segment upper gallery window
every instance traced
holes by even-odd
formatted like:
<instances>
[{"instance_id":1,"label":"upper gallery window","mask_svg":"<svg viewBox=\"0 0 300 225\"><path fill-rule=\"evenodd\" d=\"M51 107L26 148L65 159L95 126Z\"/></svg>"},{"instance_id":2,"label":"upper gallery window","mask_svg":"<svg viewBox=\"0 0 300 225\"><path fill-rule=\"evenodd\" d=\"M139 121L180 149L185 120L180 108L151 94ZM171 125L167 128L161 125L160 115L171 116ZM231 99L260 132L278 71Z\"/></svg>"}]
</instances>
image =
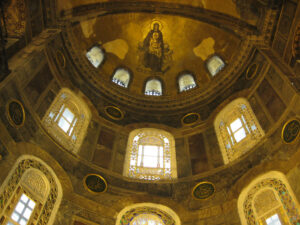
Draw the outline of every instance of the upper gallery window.
<instances>
[{"instance_id":1,"label":"upper gallery window","mask_svg":"<svg viewBox=\"0 0 300 225\"><path fill-rule=\"evenodd\" d=\"M86 54L86 56L87 58L94 67L97 68L100 66L104 59L104 54L103 50L99 47L97 46L95 46L91 48Z\"/></svg>"},{"instance_id":2,"label":"upper gallery window","mask_svg":"<svg viewBox=\"0 0 300 225\"><path fill-rule=\"evenodd\" d=\"M48 110L46 114L43 119L43 123L45 127L49 132L57 140L65 147L73 152L77 152L81 144L86 133L87 128L90 120L90 112L87 106L83 100L67 89L63 89L58 95Z\"/></svg>"},{"instance_id":3,"label":"upper gallery window","mask_svg":"<svg viewBox=\"0 0 300 225\"><path fill-rule=\"evenodd\" d=\"M15 225L14 221L15 222L20 225L26 225L30 218L33 211L35 207L36 203L27 196L28 195L22 194L11 215L10 218L13 221L9 221L8 220L7 225Z\"/></svg>"},{"instance_id":4,"label":"upper gallery window","mask_svg":"<svg viewBox=\"0 0 300 225\"><path fill-rule=\"evenodd\" d=\"M185 74L180 76L178 81L179 85L179 88L180 92L186 91L192 89L196 87L196 84L194 78L191 74Z\"/></svg>"},{"instance_id":5,"label":"upper gallery window","mask_svg":"<svg viewBox=\"0 0 300 225\"><path fill-rule=\"evenodd\" d=\"M224 62L219 56L215 55L216 56L212 56L207 62L207 68L211 75L211 76L215 76L218 73L225 67L225 63Z\"/></svg>"},{"instance_id":6,"label":"upper gallery window","mask_svg":"<svg viewBox=\"0 0 300 225\"><path fill-rule=\"evenodd\" d=\"M124 168L124 175L129 177L148 180L152 180L167 179L177 178L176 163L175 149L174 142L174 138L170 134L166 132L161 130L148 128L149 129L139 129L131 132L128 143L127 150L126 158Z\"/></svg>"},{"instance_id":7,"label":"upper gallery window","mask_svg":"<svg viewBox=\"0 0 300 225\"><path fill-rule=\"evenodd\" d=\"M161 96L162 94L162 86L161 81L160 81L156 79L151 79L146 82L145 91L145 95L156 96Z\"/></svg>"},{"instance_id":8,"label":"upper gallery window","mask_svg":"<svg viewBox=\"0 0 300 225\"><path fill-rule=\"evenodd\" d=\"M113 76L112 81L118 85L123 87L127 88L130 80L130 74L127 69L119 68L121 69L117 69Z\"/></svg>"},{"instance_id":9,"label":"upper gallery window","mask_svg":"<svg viewBox=\"0 0 300 225\"><path fill-rule=\"evenodd\" d=\"M225 164L238 158L247 151L251 148L263 137L264 133L257 120L247 100L242 98L240 98L235 100L226 106L217 116L214 123L216 132L221 150L223 158Z\"/></svg>"}]
</instances>

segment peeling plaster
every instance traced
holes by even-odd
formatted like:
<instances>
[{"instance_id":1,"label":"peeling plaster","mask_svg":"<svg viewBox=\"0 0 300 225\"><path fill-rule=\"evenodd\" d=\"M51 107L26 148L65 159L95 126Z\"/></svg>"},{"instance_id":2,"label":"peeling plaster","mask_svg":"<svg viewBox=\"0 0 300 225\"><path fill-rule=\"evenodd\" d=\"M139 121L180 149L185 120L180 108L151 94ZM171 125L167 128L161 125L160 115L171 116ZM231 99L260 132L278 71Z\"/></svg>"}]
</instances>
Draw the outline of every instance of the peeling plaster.
<instances>
[{"instance_id":1,"label":"peeling plaster","mask_svg":"<svg viewBox=\"0 0 300 225\"><path fill-rule=\"evenodd\" d=\"M208 38L203 40L198 46L193 49L194 55L200 58L204 61L211 55L215 53L214 44L215 46L215 40L211 37Z\"/></svg>"},{"instance_id":2,"label":"peeling plaster","mask_svg":"<svg viewBox=\"0 0 300 225\"><path fill-rule=\"evenodd\" d=\"M111 53L115 55L121 59L124 60L128 52L129 48L127 42L122 39L116 39L116 40L103 44L105 51Z\"/></svg>"}]
</instances>

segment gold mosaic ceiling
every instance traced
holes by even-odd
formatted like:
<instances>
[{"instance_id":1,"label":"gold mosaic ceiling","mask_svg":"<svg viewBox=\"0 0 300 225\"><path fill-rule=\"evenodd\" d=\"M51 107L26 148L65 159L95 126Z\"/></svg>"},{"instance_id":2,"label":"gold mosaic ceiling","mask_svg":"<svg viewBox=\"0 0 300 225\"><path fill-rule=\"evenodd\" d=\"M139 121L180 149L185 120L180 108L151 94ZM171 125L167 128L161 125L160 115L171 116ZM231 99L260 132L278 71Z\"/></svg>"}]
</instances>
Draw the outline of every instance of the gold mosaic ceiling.
<instances>
[{"instance_id":1,"label":"gold mosaic ceiling","mask_svg":"<svg viewBox=\"0 0 300 225\"><path fill-rule=\"evenodd\" d=\"M121 14L109 15L85 21L73 27L72 34L77 47L83 55L84 53L95 44L99 44L105 49L106 53L104 62L97 71L96 76L93 78L100 83L106 82L111 84L111 77L117 67L126 67L131 71L133 76L128 90L135 95L143 95L143 87L145 82L149 77L158 76L162 79L164 86L164 95L172 96L178 94L178 90L177 79L180 73L187 71L194 75L199 89L205 89L212 79L206 68L205 63L208 58L215 54L219 55L229 64L236 58L237 50L240 46L241 42L236 36L214 26L198 21L178 16L164 15L157 15L141 13L132 13L128 14ZM165 56L170 58L162 67L162 72L156 72L146 69L141 61L143 57L139 49L142 46L145 39L153 27L154 23L158 23L162 34L165 47Z\"/></svg>"}]
</instances>

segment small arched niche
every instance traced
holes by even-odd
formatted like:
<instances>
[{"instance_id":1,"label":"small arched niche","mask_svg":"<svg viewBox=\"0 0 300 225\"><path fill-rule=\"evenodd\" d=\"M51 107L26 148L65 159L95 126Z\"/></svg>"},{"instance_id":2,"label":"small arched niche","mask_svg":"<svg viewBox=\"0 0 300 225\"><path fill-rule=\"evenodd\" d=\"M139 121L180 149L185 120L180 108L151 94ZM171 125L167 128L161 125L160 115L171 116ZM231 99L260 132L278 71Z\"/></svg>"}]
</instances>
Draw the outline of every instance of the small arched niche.
<instances>
[{"instance_id":1,"label":"small arched niche","mask_svg":"<svg viewBox=\"0 0 300 225\"><path fill-rule=\"evenodd\" d=\"M137 179L150 180L154 180L177 179L177 173L176 154L174 137L169 133L163 130L151 128L143 128L141 129L137 129L131 132L129 136L123 173L124 176L133 178Z\"/></svg>"},{"instance_id":2,"label":"small arched niche","mask_svg":"<svg viewBox=\"0 0 300 225\"><path fill-rule=\"evenodd\" d=\"M226 164L237 159L248 151L264 136L264 132L261 127L248 101L244 98L238 98L227 105L219 112L215 119L214 124L215 129L219 145L222 153L224 164Z\"/></svg>"},{"instance_id":3,"label":"small arched niche","mask_svg":"<svg viewBox=\"0 0 300 225\"><path fill-rule=\"evenodd\" d=\"M224 61L217 55L212 56L209 60L208 58L206 65L209 72L212 77L213 77L219 73L220 71L224 69L225 65Z\"/></svg>"},{"instance_id":4,"label":"small arched niche","mask_svg":"<svg viewBox=\"0 0 300 225\"><path fill-rule=\"evenodd\" d=\"M118 85L122 87L127 88L129 84L130 80L130 75L129 71L123 68L118 68L115 72L113 76L112 81L113 82Z\"/></svg>"},{"instance_id":5,"label":"small arched niche","mask_svg":"<svg viewBox=\"0 0 300 225\"><path fill-rule=\"evenodd\" d=\"M179 90L180 92L187 91L196 87L196 83L193 75L189 74L182 74L178 79Z\"/></svg>"},{"instance_id":6,"label":"small arched niche","mask_svg":"<svg viewBox=\"0 0 300 225\"><path fill-rule=\"evenodd\" d=\"M147 81L145 85L145 95L154 96L161 96L163 92L162 91L162 84L160 80L156 79L151 79Z\"/></svg>"},{"instance_id":7,"label":"small arched niche","mask_svg":"<svg viewBox=\"0 0 300 225\"><path fill-rule=\"evenodd\" d=\"M87 51L86 56L89 62L96 68L101 67L99 66L103 63L104 59L104 54L105 56L104 52L101 47L97 46L94 46Z\"/></svg>"},{"instance_id":8,"label":"small arched niche","mask_svg":"<svg viewBox=\"0 0 300 225\"><path fill-rule=\"evenodd\" d=\"M258 224L269 225L281 225L300 224L299 204L284 174L277 171L271 171L258 177L251 182L241 193L238 199L238 210L242 225L254 225Z\"/></svg>"},{"instance_id":9,"label":"small arched niche","mask_svg":"<svg viewBox=\"0 0 300 225\"><path fill-rule=\"evenodd\" d=\"M140 204L136 204L125 207L117 216L116 225L141 225L145 224L158 225L181 225L181 223L180 219L176 213L171 209L170 208L163 205L151 203L138 203Z\"/></svg>"}]
</instances>

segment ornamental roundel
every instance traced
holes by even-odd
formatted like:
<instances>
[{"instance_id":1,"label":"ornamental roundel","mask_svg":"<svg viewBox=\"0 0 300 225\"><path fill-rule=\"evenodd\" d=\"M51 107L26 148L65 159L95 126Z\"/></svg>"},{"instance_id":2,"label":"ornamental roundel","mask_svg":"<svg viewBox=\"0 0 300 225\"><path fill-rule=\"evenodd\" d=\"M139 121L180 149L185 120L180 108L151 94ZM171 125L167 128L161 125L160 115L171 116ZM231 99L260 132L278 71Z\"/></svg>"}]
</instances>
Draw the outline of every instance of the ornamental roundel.
<instances>
[{"instance_id":1,"label":"ornamental roundel","mask_svg":"<svg viewBox=\"0 0 300 225\"><path fill-rule=\"evenodd\" d=\"M83 180L83 184L86 189L90 192L94 194L97 194L102 193L107 191L107 183L105 179L101 176L97 174L88 174Z\"/></svg>"},{"instance_id":2,"label":"ornamental roundel","mask_svg":"<svg viewBox=\"0 0 300 225\"><path fill-rule=\"evenodd\" d=\"M298 138L299 140L300 132L300 123L299 119L295 118L290 120L283 126L282 133L282 137L283 141L287 144L291 144L295 142Z\"/></svg>"},{"instance_id":3,"label":"ornamental roundel","mask_svg":"<svg viewBox=\"0 0 300 225\"><path fill-rule=\"evenodd\" d=\"M122 120L124 118L124 114L122 110L117 107L113 106L106 106L104 110L105 110L106 115L110 118L114 120Z\"/></svg>"},{"instance_id":4,"label":"ornamental roundel","mask_svg":"<svg viewBox=\"0 0 300 225\"><path fill-rule=\"evenodd\" d=\"M259 67L258 64L254 63L255 64L250 65L247 70L246 75L246 79L248 80L252 80L256 75Z\"/></svg>"},{"instance_id":5,"label":"ornamental roundel","mask_svg":"<svg viewBox=\"0 0 300 225\"><path fill-rule=\"evenodd\" d=\"M6 113L9 123L13 126L17 128L21 127L24 125L25 119L25 111L23 106L21 102L15 99L8 101L6 108Z\"/></svg>"},{"instance_id":6,"label":"ornamental roundel","mask_svg":"<svg viewBox=\"0 0 300 225\"><path fill-rule=\"evenodd\" d=\"M187 114L183 117L182 117L181 121L183 125L190 125L194 124L198 122L200 118L200 115L197 113L191 113Z\"/></svg>"},{"instance_id":7,"label":"ornamental roundel","mask_svg":"<svg viewBox=\"0 0 300 225\"><path fill-rule=\"evenodd\" d=\"M215 187L213 183L209 182L199 182L193 189L192 194L194 199L199 200L205 200L211 198L215 192Z\"/></svg>"}]
</instances>

